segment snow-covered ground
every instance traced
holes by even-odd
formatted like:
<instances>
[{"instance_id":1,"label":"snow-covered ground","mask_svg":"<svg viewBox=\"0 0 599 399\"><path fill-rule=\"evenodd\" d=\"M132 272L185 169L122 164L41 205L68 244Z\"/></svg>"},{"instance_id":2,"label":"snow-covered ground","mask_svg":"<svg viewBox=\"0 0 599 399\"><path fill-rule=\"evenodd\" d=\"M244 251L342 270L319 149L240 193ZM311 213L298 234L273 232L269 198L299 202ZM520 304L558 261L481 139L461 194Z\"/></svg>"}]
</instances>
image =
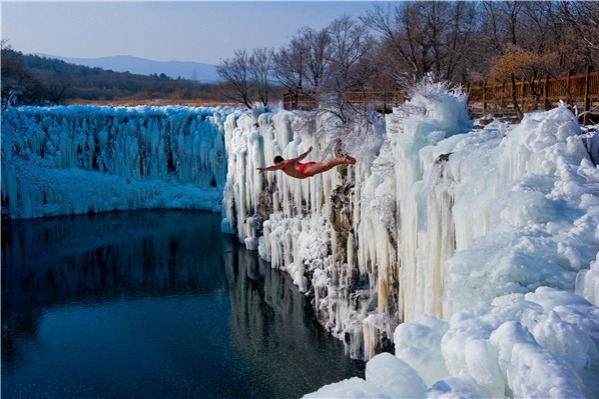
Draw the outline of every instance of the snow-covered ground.
<instances>
[{"instance_id":1,"label":"snow-covered ground","mask_svg":"<svg viewBox=\"0 0 599 399\"><path fill-rule=\"evenodd\" d=\"M324 387L309 397L599 397L599 177L599 141L597 134L580 125L567 107L528 114L518 126L495 122L476 130L466 112L465 97L437 83L424 83L416 88L410 101L386 117L359 118L344 124L328 113L194 108L97 108L89 107L19 108L2 114L2 189L3 217L31 217L80 212L157 207L219 210L222 195L223 230L232 232L274 266L286 270L301 289L311 296L321 324L345 343L350 355L369 359L365 380L354 378ZM311 147L315 149L305 161L320 161L348 152L358 159L356 166L343 166L308 179L298 181L278 172L259 173L255 168L270 165L275 155L291 158ZM394 345L395 355L379 352Z\"/></svg>"}]
</instances>

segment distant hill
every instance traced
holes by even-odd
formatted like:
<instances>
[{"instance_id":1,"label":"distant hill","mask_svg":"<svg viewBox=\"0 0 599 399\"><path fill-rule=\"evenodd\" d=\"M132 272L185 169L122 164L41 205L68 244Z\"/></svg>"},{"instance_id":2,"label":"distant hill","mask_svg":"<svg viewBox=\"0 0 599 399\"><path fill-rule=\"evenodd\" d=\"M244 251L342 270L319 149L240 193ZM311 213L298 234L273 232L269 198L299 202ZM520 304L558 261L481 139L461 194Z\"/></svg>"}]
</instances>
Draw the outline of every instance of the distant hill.
<instances>
[{"instance_id":1,"label":"distant hill","mask_svg":"<svg viewBox=\"0 0 599 399\"><path fill-rule=\"evenodd\" d=\"M98 67L107 70L112 70L116 72L127 72L144 75L163 74L174 79L179 78L198 81L202 83L215 83L221 81L216 71L216 66L208 64L194 62L174 61L155 61L133 56L114 56L94 58L76 58L37 53L37 56L61 60L71 64L93 67Z\"/></svg>"},{"instance_id":2,"label":"distant hill","mask_svg":"<svg viewBox=\"0 0 599 399\"><path fill-rule=\"evenodd\" d=\"M128 63L127 71L119 72L116 64L111 65L107 69L97 66L91 67L46 56L28 55L8 48L1 51L1 82L2 106L6 106L8 99L13 104L59 104L71 101L146 103L151 100L157 100L173 103L191 102L195 104L215 103L220 104L224 102L221 87L223 83L209 83L205 75L198 75L199 80L184 79L179 73L175 78L170 77L164 69L157 70L151 74L131 73L133 62Z\"/></svg>"}]
</instances>

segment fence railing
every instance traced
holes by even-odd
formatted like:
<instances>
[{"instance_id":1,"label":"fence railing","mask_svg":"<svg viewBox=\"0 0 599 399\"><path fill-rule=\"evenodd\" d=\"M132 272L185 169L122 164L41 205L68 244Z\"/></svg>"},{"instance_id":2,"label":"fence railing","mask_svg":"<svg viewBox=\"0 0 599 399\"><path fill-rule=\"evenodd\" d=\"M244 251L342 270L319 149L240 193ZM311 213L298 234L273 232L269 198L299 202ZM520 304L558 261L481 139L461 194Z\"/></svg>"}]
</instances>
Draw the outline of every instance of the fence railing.
<instances>
[{"instance_id":1,"label":"fence railing","mask_svg":"<svg viewBox=\"0 0 599 399\"><path fill-rule=\"evenodd\" d=\"M568 103L579 111L590 111L599 114L599 72L590 72L587 69L587 73L556 78L547 78L530 81L522 80L514 84L508 83L496 85L486 85L467 87L466 90L469 94L468 103L472 112L479 115L486 114L503 115L515 112L514 97L520 109L524 112L535 110L540 108L547 109L553 108L561 101ZM587 113L584 118L588 119Z\"/></svg>"},{"instance_id":2,"label":"fence railing","mask_svg":"<svg viewBox=\"0 0 599 399\"><path fill-rule=\"evenodd\" d=\"M517 105L524 113L541 108L548 109L555 107L561 101L568 103L579 111L589 111L599 115L599 72L590 72L556 78L547 78L530 81L522 80L513 85L509 83L490 85L471 86L463 89L469 94L468 101L471 113L478 116L489 114L501 116L516 113L512 94L514 90ZM398 91L368 91L366 92L348 92L343 94L343 103L355 106L368 106L381 112L389 112L392 108L400 105L405 101L405 97ZM285 110L309 110L318 107L318 102L314 97L304 94L286 93L283 98ZM585 123L588 123L588 114L585 114Z\"/></svg>"},{"instance_id":3,"label":"fence railing","mask_svg":"<svg viewBox=\"0 0 599 399\"><path fill-rule=\"evenodd\" d=\"M352 106L367 106L381 112L386 112L390 111L392 107L396 107L400 105L405 101L405 97L398 91L365 91L363 92L347 92L343 94L343 103ZM318 100L312 96L301 93L298 94L288 93L283 96L284 108L288 110L308 110L316 108L319 104Z\"/></svg>"}]
</instances>

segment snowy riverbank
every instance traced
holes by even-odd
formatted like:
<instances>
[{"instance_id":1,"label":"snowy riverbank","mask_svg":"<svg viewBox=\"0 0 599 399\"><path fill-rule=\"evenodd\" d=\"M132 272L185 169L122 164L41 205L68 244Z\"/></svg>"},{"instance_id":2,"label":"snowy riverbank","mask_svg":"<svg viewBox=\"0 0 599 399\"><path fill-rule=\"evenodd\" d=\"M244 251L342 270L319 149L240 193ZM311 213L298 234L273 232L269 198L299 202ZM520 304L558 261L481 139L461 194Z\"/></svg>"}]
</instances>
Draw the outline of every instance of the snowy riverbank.
<instances>
[{"instance_id":1,"label":"snowy riverbank","mask_svg":"<svg viewBox=\"0 0 599 399\"><path fill-rule=\"evenodd\" d=\"M311 296L321 324L345 344L351 356L373 359L367 365L366 380L352 379L325 387L313 395L323 397L575 397L599 395L599 308L599 170L593 163L599 159L599 140L579 124L567 108L529 114L520 125L508 126L497 121L475 130L465 111L465 98L434 83L418 87L410 101L390 115L342 124L329 114L170 107L100 108L91 107L19 108L2 114L2 217L21 218L125 209L172 208L220 210L222 200L223 230L232 232L274 266L286 270L301 289ZM320 161L348 152L358 159L356 166L343 166L306 180L291 179L278 171L260 175L255 168L271 164L273 156L295 157L312 145L315 149L305 161ZM395 345L395 356L378 353Z\"/></svg>"}]
</instances>

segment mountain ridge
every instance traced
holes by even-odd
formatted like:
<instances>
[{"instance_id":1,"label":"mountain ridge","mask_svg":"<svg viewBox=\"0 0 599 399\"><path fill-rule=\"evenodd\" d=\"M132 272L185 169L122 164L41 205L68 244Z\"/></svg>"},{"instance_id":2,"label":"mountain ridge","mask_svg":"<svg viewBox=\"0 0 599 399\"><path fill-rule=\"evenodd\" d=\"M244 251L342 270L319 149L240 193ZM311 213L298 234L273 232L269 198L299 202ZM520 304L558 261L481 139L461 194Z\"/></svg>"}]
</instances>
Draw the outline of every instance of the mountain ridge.
<instances>
[{"instance_id":1,"label":"mountain ridge","mask_svg":"<svg viewBox=\"0 0 599 399\"><path fill-rule=\"evenodd\" d=\"M209 64L187 61L156 61L129 55L120 55L91 58L77 57L69 57L40 53L31 54L42 57L61 60L68 63L90 67L97 67L118 72L127 72L144 75L163 74L175 79L180 77L184 79L195 80L204 83L213 83L221 81L216 71L216 66Z\"/></svg>"}]
</instances>

